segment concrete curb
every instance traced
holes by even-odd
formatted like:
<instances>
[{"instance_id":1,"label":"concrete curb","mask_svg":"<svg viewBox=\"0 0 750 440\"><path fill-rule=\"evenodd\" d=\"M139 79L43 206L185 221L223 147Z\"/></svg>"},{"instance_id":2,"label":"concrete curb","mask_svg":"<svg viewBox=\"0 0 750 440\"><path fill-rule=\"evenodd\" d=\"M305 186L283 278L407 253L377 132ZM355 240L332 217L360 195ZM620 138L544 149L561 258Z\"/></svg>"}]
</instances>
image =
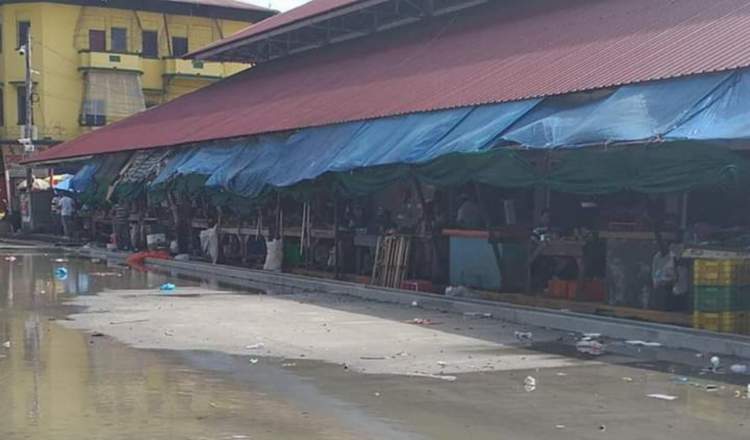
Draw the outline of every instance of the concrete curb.
<instances>
[{"instance_id":1,"label":"concrete curb","mask_svg":"<svg viewBox=\"0 0 750 440\"><path fill-rule=\"evenodd\" d=\"M208 276L227 283L252 289L288 293L303 291L311 291L354 296L362 299L411 306L415 303L422 308L460 314L469 313L491 313L494 318L518 324L581 333L599 333L609 337L626 340L638 340L658 342L668 347L741 357L750 359L750 337L725 334L661 324L639 322L618 318L604 317L571 312L541 309L476 299L442 297L437 295L362 285L353 283L321 279L299 275L269 272L197 262L182 262L171 260L157 260L147 259L147 267L169 271L172 275L193 276ZM81 248L80 253L95 257L124 261L126 254Z\"/></svg>"}]
</instances>

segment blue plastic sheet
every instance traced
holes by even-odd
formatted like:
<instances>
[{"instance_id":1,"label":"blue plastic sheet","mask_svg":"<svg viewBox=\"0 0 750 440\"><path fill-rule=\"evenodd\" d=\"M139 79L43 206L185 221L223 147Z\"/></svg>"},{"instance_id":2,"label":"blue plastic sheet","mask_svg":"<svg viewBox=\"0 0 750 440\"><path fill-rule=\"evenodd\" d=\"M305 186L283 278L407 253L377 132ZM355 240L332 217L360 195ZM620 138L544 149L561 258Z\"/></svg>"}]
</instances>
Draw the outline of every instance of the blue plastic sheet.
<instances>
[{"instance_id":1,"label":"blue plastic sheet","mask_svg":"<svg viewBox=\"0 0 750 440\"><path fill-rule=\"evenodd\" d=\"M569 148L597 144L642 140L664 136L692 115L702 102L731 77L731 73L696 76L688 80L665 81L621 87L607 95L601 97L602 92L585 95L549 98L501 135L504 140L530 148Z\"/></svg>"},{"instance_id":2,"label":"blue plastic sheet","mask_svg":"<svg viewBox=\"0 0 750 440\"><path fill-rule=\"evenodd\" d=\"M286 138L269 136L259 138L254 146L250 146L232 162L218 168L208 180L206 185L246 197L255 197L269 187L288 187L303 181L315 179L329 172L343 172L369 167L398 164L420 164L451 153L471 153L484 151L492 147L501 132L533 108L540 100L530 100L522 102L418 114L320 127L301 130Z\"/></svg>"},{"instance_id":3,"label":"blue plastic sheet","mask_svg":"<svg viewBox=\"0 0 750 440\"><path fill-rule=\"evenodd\" d=\"M103 160L100 158L86 164L68 181L68 190L75 192L85 192L95 181L95 177L97 172L103 164Z\"/></svg>"},{"instance_id":4,"label":"blue plastic sheet","mask_svg":"<svg viewBox=\"0 0 750 440\"><path fill-rule=\"evenodd\" d=\"M750 71L732 71L620 87L616 89L564 96L430 112L302 129L289 135L271 135L194 147L178 153L153 183L160 184L181 175L196 174L207 176L206 186L244 197L256 197L267 189L288 187L326 175L397 164L418 165L456 153L477 153L508 145L531 149L574 149L594 145L625 143L646 143L656 140L678 141L689 140L704 141L749 138L750 129Z\"/></svg>"}]
</instances>

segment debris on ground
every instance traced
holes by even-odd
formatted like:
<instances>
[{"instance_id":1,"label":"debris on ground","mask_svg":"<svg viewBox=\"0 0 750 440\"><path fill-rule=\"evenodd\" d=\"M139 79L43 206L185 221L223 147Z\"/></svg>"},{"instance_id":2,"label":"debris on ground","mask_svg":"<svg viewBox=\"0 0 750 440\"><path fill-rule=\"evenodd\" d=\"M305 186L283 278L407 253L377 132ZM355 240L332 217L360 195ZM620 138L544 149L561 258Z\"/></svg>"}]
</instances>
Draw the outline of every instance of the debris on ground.
<instances>
[{"instance_id":1,"label":"debris on ground","mask_svg":"<svg viewBox=\"0 0 750 440\"><path fill-rule=\"evenodd\" d=\"M11 348L11 342L9 341L7 341L2 344L2 345L4 348L9 349Z\"/></svg>"},{"instance_id":2,"label":"debris on ground","mask_svg":"<svg viewBox=\"0 0 750 440\"><path fill-rule=\"evenodd\" d=\"M516 340L523 343L533 343L533 333L531 332L525 332L515 331L514 334Z\"/></svg>"},{"instance_id":3,"label":"debris on ground","mask_svg":"<svg viewBox=\"0 0 750 440\"><path fill-rule=\"evenodd\" d=\"M739 374L747 374L748 372L748 366L743 364L734 364L730 366L730 370L732 373Z\"/></svg>"},{"instance_id":4,"label":"debris on ground","mask_svg":"<svg viewBox=\"0 0 750 440\"><path fill-rule=\"evenodd\" d=\"M528 392L534 392L537 386L537 382L535 378L531 376L527 376L524 380L524 389Z\"/></svg>"},{"instance_id":5,"label":"debris on ground","mask_svg":"<svg viewBox=\"0 0 750 440\"><path fill-rule=\"evenodd\" d=\"M492 318L493 317L492 313L469 312L466 312L462 314L466 317L488 318Z\"/></svg>"},{"instance_id":6,"label":"debris on ground","mask_svg":"<svg viewBox=\"0 0 750 440\"><path fill-rule=\"evenodd\" d=\"M662 343L637 340L628 340L624 342L629 345L644 347L661 347Z\"/></svg>"},{"instance_id":7,"label":"debris on ground","mask_svg":"<svg viewBox=\"0 0 750 440\"><path fill-rule=\"evenodd\" d=\"M284 368L287 368L296 367L297 364L293 362L289 362L287 363L283 363L280 365Z\"/></svg>"},{"instance_id":8,"label":"debris on ground","mask_svg":"<svg viewBox=\"0 0 750 440\"><path fill-rule=\"evenodd\" d=\"M661 400L672 401L676 400L678 398L677 396L662 394L648 394L647 397L648 397Z\"/></svg>"},{"instance_id":9,"label":"debris on ground","mask_svg":"<svg viewBox=\"0 0 750 440\"><path fill-rule=\"evenodd\" d=\"M414 307L418 307L419 305L420 304L416 301L412 301L411 306Z\"/></svg>"},{"instance_id":10,"label":"debris on ground","mask_svg":"<svg viewBox=\"0 0 750 440\"><path fill-rule=\"evenodd\" d=\"M440 365L438 366L443 367L447 366L447 363L444 361L437 361L437 365Z\"/></svg>"},{"instance_id":11,"label":"debris on ground","mask_svg":"<svg viewBox=\"0 0 750 440\"><path fill-rule=\"evenodd\" d=\"M374 395L376 397L380 397L381 395L381 393L377 392L375 392Z\"/></svg>"},{"instance_id":12,"label":"debris on ground","mask_svg":"<svg viewBox=\"0 0 750 440\"><path fill-rule=\"evenodd\" d=\"M255 358L252 358L249 360L250 364L256 365L259 361L259 359Z\"/></svg>"},{"instance_id":13,"label":"debris on ground","mask_svg":"<svg viewBox=\"0 0 750 440\"><path fill-rule=\"evenodd\" d=\"M565 429L566 427L566 425L560 424L554 426L556 427L554 428L559 429Z\"/></svg>"},{"instance_id":14,"label":"debris on ground","mask_svg":"<svg viewBox=\"0 0 750 440\"><path fill-rule=\"evenodd\" d=\"M712 356L710 360L712 372L716 373L718 370L720 366L720 358L717 356Z\"/></svg>"},{"instance_id":15,"label":"debris on ground","mask_svg":"<svg viewBox=\"0 0 750 440\"><path fill-rule=\"evenodd\" d=\"M265 347L265 344L261 342L258 343L249 345L248 344L245 348L248 350L257 350L261 349Z\"/></svg>"},{"instance_id":16,"label":"debris on ground","mask_svg":"<svg viewBox=\"0 0 750 440\"><path fill-rule=\"evenodd\" d=\"M584 338L576 343L576 350L580 353L589 355L594 356L600 356L604 354L605 346L601 342Z\"/></svg>"},{"instance_id":17,"label":"debris on ground","mask_svg":"<svg viewBox=\"0 0 750 440\"><path fill-rule=\"evenodd\" d=\"M705 390L708 392L713 392L718 391L719 387L716 385L711 384L707 384L706 386L705 384Z\"/></svg>"},{"instance_id":18,"label":"debris on ground","mask_svg":"<svg viewBox=\"0 0 750 440\"><path fill-rule=\"evenodd\" d=\"M99 332L95 332L90 335L93 337L104 337L105 335L103 333Z\"/></svg>"},{"instance_id":19,"label":"debris on ground","mask_svg":"<svg viewBox=\"0 0 750 440\"><path fill-rule=\"evenodd\" d=\"M53 262L58 263L65 263L69 262L69 260L65 258L57 258L53 260Z\"/></svg>"},{"instance_id":20,"label":"debris on ground","mask_svg":"<svg viewBox=\"0 0 750 440\"><path fill-rule=\"evenodd\" d=\"M431 374L423 373L411 373L410 376L417 377L421 377L434 379L438 379L446 381L452 382L457 380L457 377L452 375Z\"/></svg>"},{"instance_id":21,"label":"debris on ground","mask_svg":"<svg viewBox=\"0 0 750 440\"><path fill-rule=\"evenodd\" d=\"M91 276L94 277L122 277L123 275L122 273L116 272L93 272L88 274Z\"/></svg>"},{"instance_id":22,"label":"debris on ground","mask_svg":"<svg viewBox=\"0 0 750 440\"><path fill-rule=\"evenodd\" d=\"M171 283L166 283L161 286L160 285L160 290L164 292L170 291L174 291L176 288L175 284Z\"/></svg>"},{"instance_id":23,"label":"debris on ground","mask_svg":"<svg viewBox=\"0 0 750 440\"><path fill-rule=\"evenodd\" d=\"M67 280L68 276L68 270L63 267L59 267L55 269L54 274L56 279L62 281L63 281Z\"/></svg>"},{"instance_id":24,"label":"debris on ground","mask_svg":"<svg viewBox=\"0 0 750 440\"><path fill-rule=\"evenodd\" d=\"M622 377L622 380L625 382L633 382L633 378L629 377Z\"/></svg>"},{"instance_id":25,"label":"debris on ground","mask_svg":"<svg viewBox=\"0 0 750 440\"><path fill-rule=\"evenodd\" d=\"M411 320L407 320L406 323L408 323L418 325L436 325L440 323L433 321L429 319L421 318L415 318Z\"/></svg>"}]
</instances>

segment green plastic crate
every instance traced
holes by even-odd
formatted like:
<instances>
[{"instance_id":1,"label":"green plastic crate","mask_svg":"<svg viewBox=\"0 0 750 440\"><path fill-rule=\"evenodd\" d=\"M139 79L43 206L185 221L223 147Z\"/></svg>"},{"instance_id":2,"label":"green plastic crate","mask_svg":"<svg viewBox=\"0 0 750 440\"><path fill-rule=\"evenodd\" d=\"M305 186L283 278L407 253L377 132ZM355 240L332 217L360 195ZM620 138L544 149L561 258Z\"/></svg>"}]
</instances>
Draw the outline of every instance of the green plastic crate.
<instances>
[{"instance_id":1,"label":"green plastic crate","mask_svg":"<svg viewBox=\"0 0 750 440\"><path fill-rule=\"evenodd\" d=\"M745 305L743 301L747 295L743 295L745 289L726 286L699 286L694 288L694 310L698 312L710 312L714 313L740 311L744 310Z\"/></svg>"}]
</instances>

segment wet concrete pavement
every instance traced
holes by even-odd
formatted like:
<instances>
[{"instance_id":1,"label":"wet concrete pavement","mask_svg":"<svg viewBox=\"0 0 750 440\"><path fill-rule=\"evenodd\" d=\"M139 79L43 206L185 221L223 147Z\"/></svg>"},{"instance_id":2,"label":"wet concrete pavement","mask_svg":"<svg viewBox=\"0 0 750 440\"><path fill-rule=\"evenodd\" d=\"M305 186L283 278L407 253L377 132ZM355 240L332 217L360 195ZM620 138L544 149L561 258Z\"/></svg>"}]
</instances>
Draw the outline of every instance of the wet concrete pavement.
<instances>
[{"instance_id":1,"label":"wet concrete pavement","mask_svg":"<svg viewBox=\"0 0 750 440\"><path fill-rule=\"evenodd\" d=\"M498 321L431 314L421 311L308 294L268 297L254 305L246 292L223 291L224 286L171 278L163 274L135 272L41 249L0 248L0 343L10 341L10 348L0 347L0 439L350 439L547 439L749 438L750 399L745 398L750 376L702 373L707 356L661 349L636 350L621 345L614 353L594 360L577 356L564 335L533 329L539 340L533 347L509 346L507 336L516 329ZM291 313L300 333L270 332L270 324L247 319L248 335L266 334L268 344L288 342L289 351L236 354L230 339L197 338L187 322L171 320L156 338L142 345L161 349L136 349L115 339L128 341L128 333L149 329L140 314L162 320L155 307L163 307L157 287L167 280L178 283L178 292L219 292L215 297L205 295L171 299L179 308L172 315L191 310L191 304L206 312L191 319L211 321L213 303L225 302L239 310L238 300L253 307ZM451 356L480 351L512 365L453 372L454 380L407 376L408 360L400 362L395 375L386 367L363 373L336 361L347 350L362 365L392 362L392 358L368 358L360 354L390 344L389 326L418 340L404 342L415 349L414 364L439 355L453 363ZM346 333L313 333L311 347L325 347L331 358L328 362L293 355L295 339L311 332L304 320L346 329L364 338L385 340L360 352L346 343ZM102 319L102 334L68 328L82 312ZM98 299L119 297L118 311L131 319L120 319ZM426 327L403 323L415 315L441 323ZM68 270L67 280L55 280L54 269L65 266ZM534 376L537 384L535 391L524 390L524 378ZM673 401L650 398L647 394L663 394L676 397ZM432 352L430 346L443 343L447 349ZM236 319L252 316L240 310ZM87 304L87 311L70 305ZM242 342L254 343L243 334Z\"/></svg>"}]
</instances>

